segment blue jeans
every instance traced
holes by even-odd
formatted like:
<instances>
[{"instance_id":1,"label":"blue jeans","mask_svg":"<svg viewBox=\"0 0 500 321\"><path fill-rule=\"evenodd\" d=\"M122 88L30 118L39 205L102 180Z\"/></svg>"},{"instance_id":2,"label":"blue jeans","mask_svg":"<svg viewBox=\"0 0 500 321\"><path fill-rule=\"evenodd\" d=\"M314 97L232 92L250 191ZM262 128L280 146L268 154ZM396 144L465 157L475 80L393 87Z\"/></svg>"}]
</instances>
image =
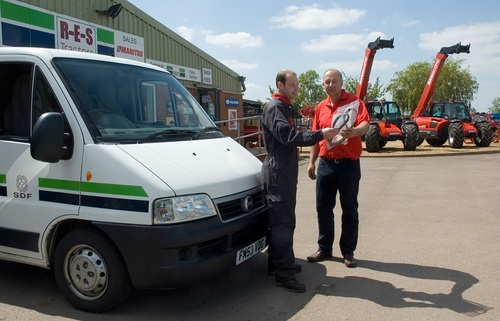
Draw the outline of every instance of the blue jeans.
<instances>
[{"instance_id":1,"label":"blue jeans","mask_svg":"<svg viewBox=\"0 0 500 321\"><path fill-rule=\"evenodd\" d=\"M360 160L345 160L338 163L330 159L320 158L317 171L316 194L316 206L319 230L319 236L318 240L319 250L328 254L332 254L334 238L334 208L336 204L336 196L338 191L342 210L342 229L339 245L343 256L353 255L357 245L359 220L358 217L358 202L357 198L359 190L359 184L361 177Z\"/></svg>"}]
</instances>

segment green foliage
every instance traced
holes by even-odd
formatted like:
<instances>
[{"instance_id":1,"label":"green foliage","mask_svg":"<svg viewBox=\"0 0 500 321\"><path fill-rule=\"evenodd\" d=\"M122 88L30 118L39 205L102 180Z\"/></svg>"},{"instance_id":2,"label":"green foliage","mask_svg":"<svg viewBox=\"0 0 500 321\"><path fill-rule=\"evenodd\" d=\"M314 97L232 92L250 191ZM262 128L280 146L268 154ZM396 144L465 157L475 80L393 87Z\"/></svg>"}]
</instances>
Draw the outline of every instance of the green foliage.
<instances>
[{"instance_id":1,"label":"green foliage","mask_svg":"<svg viewBox=\"0 0 500 321\"><path fill-rule=\"evenodd\" d=\"M380 77L377 77L374 83L368 83L367 92L365 96L365 100L372 100L380 98L384 95L386 91L383 87L380 82ZM355 94L357 91L359 81L359 77L346 76L346 74L342 71L343 77L343 86L346 91Z\"/></svg>"},{"instance_id":2,"label":"green foliage","mask_svg":"<svg viewBox=\"0 0 500 321\"><path fill-rule=\"evenodd\" d=\"M326 97L326 95L321 84L321 79L317 72L313 70L309 70L299 75L299 87L298 92L296 97L293 101L293 109L298 110L304 106L315 106L322 100Z\"/></svg>"},{"instance_id":3,"label":"green foliage","mask_svg":"<svg viewBox=\"0 0 500 321\"><path fill-rule=\"evenodd\" d=\"M359 78L357 77L348 76L343 72L342 71L343 79L343 88L348 92L352 93L356 93L359 80Z\"/></svg>"},{"instance_id":4,"label":"green foliage","mask_svg":"<svg viewBox=\"0 0 500 321\"><path fill-rule=\"evenodd\" d=\"M269 84L268 86L269 92L270 93L270 97L272 97L272 96L276 90L276 88L272 88ZM269 100L270 100L270 98L266 98Z\"/></svg>"},{"instance_id":5,"label":"green foliage","mask_svg":"<svg viewBox=\"0 0 500 321\"><path fill-rule=\"evenodd\" d=\"M491 107L488 110L489 113L500 113L500 97L497 97L493 99L491 103Z\"/></svg>"},{"instance_id":6,"label":"green foliage","mask_svg":"<svg viewBox=\"0 0 500 321\"><path fill-rule=\"evenodd\" d=\"M413 113L419 101L432 68L433 63L425 62L415 62L402 71L396 72L386 89L391 93L393 98L399 105L402 110L402 113L408 115ZM462 101L469 102L473 100L474 94L478 92L479 85L475 78L471 74L469 70L462 67L464 59L455 59L448 57L444 64L438 77L432 100L447 100L451 98L457 101Z\"/></svg>"}]
</instances>

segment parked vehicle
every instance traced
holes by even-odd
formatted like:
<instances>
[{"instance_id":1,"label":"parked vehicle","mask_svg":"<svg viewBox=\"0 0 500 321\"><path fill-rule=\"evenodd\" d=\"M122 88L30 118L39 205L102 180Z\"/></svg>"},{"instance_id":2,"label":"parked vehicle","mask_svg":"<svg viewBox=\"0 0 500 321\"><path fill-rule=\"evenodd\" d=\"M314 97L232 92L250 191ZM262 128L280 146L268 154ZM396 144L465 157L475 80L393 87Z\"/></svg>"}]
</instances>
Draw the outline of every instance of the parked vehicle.
<instances>
[{"instance_id":1,"label":"parked vehicle","mask_svg":"<svg viewBox=\"0 0 500 321\"><path fill-rule=\"evenodd\" d=\"M465 138L474 139L476 145L480 147L485 147L490 145L492 138L491 128L487 122L482 120L472 121L468 104L463 102L445 101L431 101L436 84L441 70L449 54L470 53L470 44L465 46L459 43L453 46L444 47L437 53L436 58L418 104L410 118L416 122L418 126L421 143L424 139L432 146L442 146L447 140L451 148L462 148Z\"/></svg>"},{"instance_id":2,"label":"parked vehicle","mask_svg":"<svg viewBox=\"0 0 500 321\"><path fill-rule=\"evenodd\" d=\"M246 148L264 147L264 141L262 133L261 123L262 111L262 103L257 101L243 100L243 113L244 117L242 134L243 138L243 143Z\"/></svg>"},{"instance_id":3,"label":"parked vehicle","mask_svg":"<svg viewBox=\"0 0 500 321\"><path fill-rule=\"evenodd\" d=\"M416 123L403 119L400 109L396 102L392 101L388 101L383 99L379 100L369 101L365 103L370 115L370 125L368 131L365 135L365 147L368 152L377 152L385 146L388 141L403 141L404 150L413 151L419 145L418 141L419 135Z\"/></svg>"},{"instance_id":4,"label":"parked vehicle","mask_svg":"<svg viewBox=\"0 0 500 321\"><path fill-rule=\"evenodd\" d=\"M120 304L133 289L182 287L227 271L251 258L266 246L267 221L268 211L260 178L261 162L231 138L224 136L194 98L170 73L153 65L101 55L51 49L2 47L0 51L0 232L0 259L53 269L57 284L68 301L79 309L94 312L106 311Z\"/></svg>"},{"instance_id":5,"label":"parked vehicle","mask_svg":"<svg viewBox=\"0 0 500 321\"><path fill-rule=\"evenodd\" d=\"M496 143L500 141L500 113L486 113L483 112L479 113L474 113L472 116L472 121L475 122L480 122L482 121L487 123L490 125L492 134L492 138L491 142ZM475 143L474 139L471 143Z\"/></svg>"},{"instance_id":6,"label":"parked vehicle","mask_svg":"<svg viewBox=\"0 0 500 321\"><path fill-rule=\"evenodd\" d=\"M415 150L418 143L418 130L416 124L410 121L403 121L399 106L394 102L388 102L383 99L379 100L365 101L365 105L370 116L370 125L367 133L364 135L365 147L368 152L378 152L385 146L388 141L402 140L405 150ZM370 42L365 50L365 56L356 93L357 97L364 101L366 95L372 66L377 49L390 48L394 48L393 44L394 39L388 40L384 40L379 37L374 42Z\"/></svg>"}]
</instances>

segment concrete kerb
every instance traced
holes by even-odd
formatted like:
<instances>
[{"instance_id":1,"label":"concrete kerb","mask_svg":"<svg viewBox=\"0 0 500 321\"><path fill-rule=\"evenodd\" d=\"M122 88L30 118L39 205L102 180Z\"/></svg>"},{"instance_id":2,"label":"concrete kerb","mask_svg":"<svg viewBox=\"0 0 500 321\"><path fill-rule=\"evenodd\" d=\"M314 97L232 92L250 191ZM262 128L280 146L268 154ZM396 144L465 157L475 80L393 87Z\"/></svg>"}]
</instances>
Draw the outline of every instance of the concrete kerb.
<instances>
[{"instance_id":1,"label":"concrete kerb","mask_svg":"<svg viewBox=\"0 0 500 321\"><path fill-rule=\"evenodd\" d=\"M500 153L500 143L493 143L488 147L478 147L470 145L464 145L464 147L459 149L455 149L445 145L445 146L434 147L429 145L424 144L420 146L414 151L405 151L402 146L401 142L388 142L386 146L376 153L368 153L363 145L363 151L361 157L406 157L421 157L442 156L447 155L451 156L458 155L483 154ZM252 148L248 150L253 153L258 159L262 161L265 159L266 155L265 149ZM299 147L298 149L300 158L308 158L310 154L310 147Z\"/></svg>"}]
</instances>

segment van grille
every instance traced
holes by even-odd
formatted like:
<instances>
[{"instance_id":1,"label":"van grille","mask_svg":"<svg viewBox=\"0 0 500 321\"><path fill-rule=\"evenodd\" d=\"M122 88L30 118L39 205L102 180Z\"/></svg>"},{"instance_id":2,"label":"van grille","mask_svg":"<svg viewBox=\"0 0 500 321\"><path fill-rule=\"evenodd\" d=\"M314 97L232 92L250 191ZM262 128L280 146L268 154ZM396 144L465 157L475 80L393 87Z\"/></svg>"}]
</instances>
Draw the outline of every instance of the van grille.
<instances>
[{"instance_id":1,"label":"van grille","mask_svg":"<svg viewBox=\"0 0 500 321\"><path fill-rule=\"evenodd\" d=\"M227 201L222 202L217 204L222 221L229 221L238 218L238 217L247 215L255 211L260 209L265 206L264 194L262 190L258 189L259 190L254 190L248 193L239 194L237 198ZM250 195L252 202L252 206L250 210L245 210L245 199Z\"/></svg>"}]
</instances>

